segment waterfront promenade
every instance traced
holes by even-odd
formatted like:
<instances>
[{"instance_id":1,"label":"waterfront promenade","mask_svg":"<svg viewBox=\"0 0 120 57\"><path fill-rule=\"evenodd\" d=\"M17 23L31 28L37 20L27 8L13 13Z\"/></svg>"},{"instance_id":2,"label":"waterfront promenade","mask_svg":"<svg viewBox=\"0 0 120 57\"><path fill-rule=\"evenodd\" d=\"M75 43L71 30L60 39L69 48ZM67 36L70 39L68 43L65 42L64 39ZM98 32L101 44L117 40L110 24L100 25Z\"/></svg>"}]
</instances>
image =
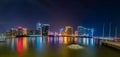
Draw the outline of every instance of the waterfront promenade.
<instances>
[{"instance_id":1,"label":"waterfront promenade","mask_svg":"<svg viewBox=\"0 0 120 57\"><path fill-rule=\"evenodd\" d=\"M107 46L115 48L120 50L120 42L107 41L101 41L102 44Z\"/></svg>"}]
</instances>

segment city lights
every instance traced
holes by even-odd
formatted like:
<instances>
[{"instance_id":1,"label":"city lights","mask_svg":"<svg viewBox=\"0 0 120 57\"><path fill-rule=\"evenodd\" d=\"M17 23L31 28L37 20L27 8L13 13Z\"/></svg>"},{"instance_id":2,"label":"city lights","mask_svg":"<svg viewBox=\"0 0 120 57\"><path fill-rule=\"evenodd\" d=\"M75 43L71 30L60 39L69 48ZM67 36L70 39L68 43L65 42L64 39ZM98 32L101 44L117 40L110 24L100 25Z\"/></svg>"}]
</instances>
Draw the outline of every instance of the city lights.
<instances>
[{"instance_id":1,"label":"city lights","mask_svg":"<svg viewBox=\"0 0 120 57\"><path fill-rule=\"evenodd\" d=\"M0 57L120 57L120 8L120 0L0 0Z\"/></svg>"}]
</instances>

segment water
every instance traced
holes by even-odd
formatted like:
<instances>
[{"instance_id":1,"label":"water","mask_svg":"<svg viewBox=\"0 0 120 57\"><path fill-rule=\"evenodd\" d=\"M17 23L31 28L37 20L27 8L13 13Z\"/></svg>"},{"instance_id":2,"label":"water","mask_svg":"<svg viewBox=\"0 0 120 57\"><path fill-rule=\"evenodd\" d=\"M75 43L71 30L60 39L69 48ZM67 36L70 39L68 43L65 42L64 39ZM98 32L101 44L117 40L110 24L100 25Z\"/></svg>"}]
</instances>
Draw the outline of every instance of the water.
<instances>
[{"instance_id":1,"label":"water","mask_svg":"<svg viewBox=\"0 0 120 57\"><path fill-rule=\"evenodd\" d=\"M115 49L104 46L100 44L100 40L87 38L79 38L75 37L77 38L67 37L28 37L30 38L24 37L25 38L18 37L20 38L15 38L7 39L6 42L0 42L0 57L119 57L120 55L120 51ZM72 44L78 44L84 47L84 49L81 49L77 50L66 48L68 47L66 46Z\"/></svg>"}]
</instances>

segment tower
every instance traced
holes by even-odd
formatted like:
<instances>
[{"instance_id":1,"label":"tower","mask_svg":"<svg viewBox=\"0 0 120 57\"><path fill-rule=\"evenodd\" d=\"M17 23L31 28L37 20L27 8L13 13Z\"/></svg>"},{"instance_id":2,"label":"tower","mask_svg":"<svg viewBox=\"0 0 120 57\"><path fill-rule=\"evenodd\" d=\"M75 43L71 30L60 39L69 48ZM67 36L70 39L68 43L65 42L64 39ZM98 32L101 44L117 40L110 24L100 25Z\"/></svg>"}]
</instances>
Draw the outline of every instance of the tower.
<instances>
[{"instance_id":1,"label":"tower","mask_svg":"<svg viewBox=\"0 0 120 57\"><path fill-rule=\"evenodd\" d=\"M73 33L73 28L70 26L66 26L65 29L65 33L68 35L72 35Z\"/></svg>"},{"instance_id":2,"label":"tower","mask_svg":"<svg viewBox=\"0 0 120 57\"><path fill-rule=\"evenodd\" d=\"M39 21L36 25L36 34L41 35L42 35L42 25Z\"/></svg>"},{"instance_id":3,"label":"tower","mask_svg":"<svg viewBox=\"0 0 120 57\"><path fill-rule=\"evenodd\" d=\"M50 25L48 24L43 24L42 27L42 36L48 36L48 33Z\"/></svg>"}]
</instances>

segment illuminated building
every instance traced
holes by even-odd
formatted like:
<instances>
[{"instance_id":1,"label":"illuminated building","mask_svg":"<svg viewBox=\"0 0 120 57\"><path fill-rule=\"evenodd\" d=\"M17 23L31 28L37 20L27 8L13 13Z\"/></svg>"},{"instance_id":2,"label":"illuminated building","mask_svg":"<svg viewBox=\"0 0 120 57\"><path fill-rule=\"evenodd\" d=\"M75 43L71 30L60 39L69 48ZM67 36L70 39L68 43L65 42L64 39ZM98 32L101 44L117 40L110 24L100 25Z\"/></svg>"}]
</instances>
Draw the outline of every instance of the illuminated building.
<instances>
[{"instance_id":1,"label":"illuminated building","mask_svg":"<svg viewBox=\"0 0 120 57\"><path fill-rule=\"evenodd\" d=\"M18 29L18 34L16 35L23 35L23 33L22 26L19 26Z\"/></svg>"},{"instance_id":2,"label":"illuminated building","mask_svg":"<svg viewBox=\"0 0 120 57\"><path fill-rule=\"evenodd\" d=\"M91 29L80 26L78 26L77 30L78 28L78 35L91 36L95 35L94 34L94 29L93 28Z\"/></svg>"},{"instance_id":3,"label":"illuminated building","mask_svg":"<svg viewBox=\"0 0 120 57\"><path fill-rule=\"evenodd\" d=\"M86 28L82 27L83 26L78 26L77 30L78 28L78 35L84 35L85 33Z\"/></svg>"},{"instance_id":4,"label":"illuminated building","mask_svg":"<svg viewBox=\"0 0 120 57\"><path fill-rule=\"evenodd\" d=\"M28 30L28 35L35 35L35 30Z\"/></svg>"},{"instance_id":5,"label":"illuminated building","mask_svg":"<svg viewBox=\"0 0 120 57\"><path fill-rule=\"evenodd\" d=\"M59 31L60 35L63 31L64 33L64 29L62 28L60 28Z\"/></svg>"},{"instance_id":6,"label":"illuminated building","mask_svg":"<svg viewBox=\"0 0 120 57\"><path fill-rule=\"evenodd\" d=\"M10 29L10 30L6 32L6 37L11 38L15 38L17 34L17 29L13 28Z\"/></svg>"},{"instance_id":7,"label":"illuminated building","mask_svg":"<svg viewBox=\"0 0 120 57\"><path fill-rule=\"evenodd\" d=\"M11 36L9 31L6 32L6 37L9 38L11 37L9 36Z\"/></svg>"},{"instance_id":8,"label":"illuminated building","mask_svg":"<svg viewBox=\"0 0 120 57\"><path fill-rule=\"evenodd\" d=\"M23 28L23 35L27 35L28 31L27 28Z\"/></svg>"},{"instance_id":9,"label":"illuminated building","mask_svg":"<svg viewBox=\"0 0 120 57\"><path fill-rule=\"evenodd\" d=\"M39 30L42 28L42 24L40 22L36 24L36 29Z\"/></svg>"},{"instance_id":10,"label":"illuminated building","mask_svg":"<svg viewBox=\"0 0 120 57\"><path fill-rule=\"evenodd\" d=\"M28 28L23 28L22 26L18 26L17 30L16 28L13 28L7 31L5 35L6 35L7 38L11 38L20 37L24 37L25 35L25 37L33 35L32 36L40 35L41 36L48 36L48 32L50 35L49 30L50 25L49 24L45 24L37 23L36 25L36 29L30 30L26 29ZM57 33L57 35L58 35L58 34Z\"/></svg>"},{"instance_id":11,"label":"illuminated building","mask_svg":"<svg viewBox=\"0 0 120 57\"><path fill-rule=\"evenodd\" d=\"M42 24L40 22L36 24L36 30L38 31L36 31L38 35L42 35Z\"/></svg>"},{"instance_id":12,"label":"illuminated building","mask_svg":"<svg viewBox=\"0 0 120 57\"><path fill-rule=\"evenodd\" d=\"M78 36L78 31L75 31L75 36Z\"/></svg>"},{"instance_id":13,"label":"illuminated building","mask_svg":"<svg viewBox=\"0 0 120 57\"><path fill-rule=\"evenodd\" d=\"M11 30L11 35L13 39L17 34L17 29L13 28Z\"/></svg>"},{"instance_id":14,"label":"illuminated building","mask_svg":"<svg viewBox=\"0 0 120 57\"><path fill-rule=\"evenodd\" d=\"M43 24L42 27L42 36L48 36L49 26L51 25L47 24Z\"/></svg>"},{"instance_id":15,"label":"illuminated building","mask_svg":"<svg viewBox=\"0 0 120 57\"><path fill-rule=\"evenodd\" d=\"M68 35L72 35L73 33L73 28L70 26L66 26L65 29L65 33Z\"/></svg>"}]
</instances>

